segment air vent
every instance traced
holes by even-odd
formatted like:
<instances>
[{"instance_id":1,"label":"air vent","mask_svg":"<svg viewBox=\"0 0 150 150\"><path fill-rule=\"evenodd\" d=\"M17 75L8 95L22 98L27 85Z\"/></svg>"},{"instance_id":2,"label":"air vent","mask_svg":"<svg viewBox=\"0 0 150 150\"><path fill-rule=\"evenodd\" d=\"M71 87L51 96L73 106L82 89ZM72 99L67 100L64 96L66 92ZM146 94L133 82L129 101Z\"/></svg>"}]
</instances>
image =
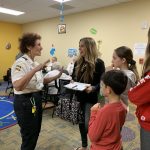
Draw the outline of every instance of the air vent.
<instances>
[{"instance_id":1,"label":"air vent","mask_svg":"<svg viewBox=\"0 0 150 150\"><path fill-rule=\"evenodd\" d=\"M120 3L125 3L133 0L115 0Z\"/></svg>"},{"instance_id":2,"label":"air vent","mask_svg":"<svg viewBox=\"0 0 150 150\"><path fill-rule=\"evenodd\" d=\"M61 9L61 5L59 4L53 4L55 5L50 5L49 7L59 10ZM64 9L65 10L63 11L68 10L75 8L69 5L63 4Z\"/></svg>"}]
</instances>

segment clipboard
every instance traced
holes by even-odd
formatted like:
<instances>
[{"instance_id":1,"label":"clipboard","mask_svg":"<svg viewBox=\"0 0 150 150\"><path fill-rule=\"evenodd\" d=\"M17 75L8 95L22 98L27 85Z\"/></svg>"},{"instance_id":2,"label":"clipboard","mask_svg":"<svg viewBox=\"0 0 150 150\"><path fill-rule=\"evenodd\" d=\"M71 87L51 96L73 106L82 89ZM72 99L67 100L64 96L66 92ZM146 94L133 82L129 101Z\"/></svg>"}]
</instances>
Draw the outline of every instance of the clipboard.
<instances>
[{"instance_id":1,"label":"clipboard","mask_svg":"<svg viewBox=\"0 0 150 150\"><path fill-rule=\"evenodd\" d=\"M74 83L70 83L64 86L66 88L73 90L80 91L84 91L87 87L88 86L92 85L90 84L83 83L77 82L72 82Z\"/></svg>"}]
</instances>

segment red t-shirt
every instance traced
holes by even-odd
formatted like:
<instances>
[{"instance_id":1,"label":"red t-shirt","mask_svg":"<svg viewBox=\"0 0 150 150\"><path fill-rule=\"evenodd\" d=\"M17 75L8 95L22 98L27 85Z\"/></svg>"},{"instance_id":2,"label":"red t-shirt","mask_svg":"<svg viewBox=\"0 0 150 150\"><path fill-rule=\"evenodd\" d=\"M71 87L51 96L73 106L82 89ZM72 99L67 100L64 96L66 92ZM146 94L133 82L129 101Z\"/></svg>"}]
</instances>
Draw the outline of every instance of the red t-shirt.
<instances>
[{"instance_id":1,"label":"red t-shirt","mask_svg":"<svg viewBox=\"0 0 150 150\"><path fill-rule=\"evenodd\" d=\"M124 124L127 112L125 108L120 101L115 103L106 104L103 108L101 108L97 111L92 111L91 114L89 125L89 127L88 134L91 141L91 150L121 150L122 143L121 140L121 129Z\"/></svg>"}]
</instances>

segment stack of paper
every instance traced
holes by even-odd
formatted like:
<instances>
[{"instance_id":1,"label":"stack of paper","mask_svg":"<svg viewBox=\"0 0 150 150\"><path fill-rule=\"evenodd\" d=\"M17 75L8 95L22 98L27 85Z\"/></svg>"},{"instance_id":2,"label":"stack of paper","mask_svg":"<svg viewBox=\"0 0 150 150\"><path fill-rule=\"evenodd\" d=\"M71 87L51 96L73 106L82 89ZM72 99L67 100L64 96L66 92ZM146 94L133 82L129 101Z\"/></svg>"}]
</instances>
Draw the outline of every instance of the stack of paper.
<instances>
[{"instance_id":1,"label":"stack of paper","mask_svg":"<svg viewBox=\"0 0 150 150\"><path fill-rule=\"evenodd\" d=\"M89 85L90 87L90 84L83 83L77 82L72 82L74 83L70 83L64 86L65 87L69 89L81 91L85 90Z\"/></svg>"}]
</instances>

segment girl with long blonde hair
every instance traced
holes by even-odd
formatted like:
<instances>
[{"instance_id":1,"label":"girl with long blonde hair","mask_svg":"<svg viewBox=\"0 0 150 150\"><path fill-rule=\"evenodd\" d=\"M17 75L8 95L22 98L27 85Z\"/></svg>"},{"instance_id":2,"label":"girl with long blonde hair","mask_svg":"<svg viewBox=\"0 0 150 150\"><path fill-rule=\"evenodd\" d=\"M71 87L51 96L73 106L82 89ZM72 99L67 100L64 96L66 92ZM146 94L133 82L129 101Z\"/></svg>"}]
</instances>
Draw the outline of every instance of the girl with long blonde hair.
<instances>
[{"instance_id":1,"label":"girl with long blonde hair","mask_svg":"<svg viewBox=\"0 0 150 150\"><path fill-rule=\"evenodd\" d=\"M73 80L79 82L86 83L90 84L84 91L76 93L77 99L80 103L81 108L83 112L83 122L81 122L80 121L79 126L81 137L82 143L82 147L79 147L74 150L87 150L88 142L87 138L88 128L88 124L90 116L90 109L93 105L97 103L98 99L98 95L100 86L99 86L101 75L105 72L105 68L104 63L101 59L98 58L98 52L95 40L93 38L89 37L85 37L85 38L80 39L79 44L79 56L75 64L72 77L73 77Z\"/></svg>"}]
</instances>

